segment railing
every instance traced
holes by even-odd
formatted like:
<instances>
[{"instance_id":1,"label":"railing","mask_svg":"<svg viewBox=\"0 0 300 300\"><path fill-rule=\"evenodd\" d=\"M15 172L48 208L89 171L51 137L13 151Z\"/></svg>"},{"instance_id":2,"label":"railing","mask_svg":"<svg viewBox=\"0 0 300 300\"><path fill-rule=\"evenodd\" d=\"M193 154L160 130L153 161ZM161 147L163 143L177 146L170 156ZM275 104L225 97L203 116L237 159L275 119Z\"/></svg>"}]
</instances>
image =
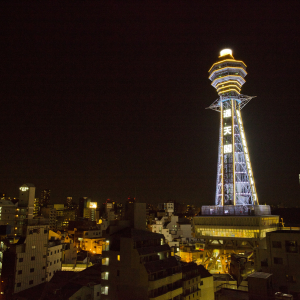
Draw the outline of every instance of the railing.
<instances>
[{"instance_id":1,"label":"railing","mask_svg":"<svg viewBox=\"0 0 300 300\"><path fill-rule=\"evenodd\" d=\"M215 292L216 292L223 288L238 290L244 291L248 291L248 286L244 286L240 285L238 288L237 285L234 284L224 283L220 285L215 288Z\"/></svg>"},{"instance_id":2,"label":"railing","mask_svg":"<svg viewBox=\"0 0 300 300\"><path fill-rule=\"evenodd\" d=\"M181 280L178 281L172 284L169 284L151 291L149 295L150 300L151 299L154 298L159 297L169 292L175 291L176 290L180 288L181 288L182 291L182 284Z\"/></svg>"},{"instance_id":3,"label":"railing","mask_svg":"<svg viewBox=\"0 0 300 300\"><path fill-rule=\"evenodd\" d=\"M169 275L162 278L158 278L154 280L149 281L149 289L156 289L166 285L175 283L176 282L182 278L182 273L174 273L176 274Z\"/></svg>"}]
</instances>

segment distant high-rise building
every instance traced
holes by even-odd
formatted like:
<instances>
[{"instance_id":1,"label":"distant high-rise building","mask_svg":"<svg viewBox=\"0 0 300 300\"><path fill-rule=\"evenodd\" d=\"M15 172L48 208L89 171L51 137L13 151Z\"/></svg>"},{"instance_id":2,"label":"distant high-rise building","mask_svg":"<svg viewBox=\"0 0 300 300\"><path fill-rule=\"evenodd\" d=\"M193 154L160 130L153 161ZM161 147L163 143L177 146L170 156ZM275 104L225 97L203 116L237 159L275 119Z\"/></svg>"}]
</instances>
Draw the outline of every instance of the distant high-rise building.
<instances>
[{"instance_id":1,"label":"distant high-rise building","mask_svg":"<svg viewBox=\"0 0 300 300\"><path fill-rule=\"evenodd\" d=\"M50 200L50 196L51 190L49 189L44 189L41 193L40 201L40 205L41 209L43 207L47 207L48 204L49 206Z\"/></svg>"},{"instance_id":2,"label":"distant high-rise building","mask_svg":"<svg viewBox=\"0 0 300 300\"><path fill-rule=\"evenodd\" d=\"M34 203L35 195L35 189L36 189L34 185L29 183L25 183L27 184L23 184L19 189L19 198L18 207L21 208L27 208L26 215L26 217L24 218L31 219L33 218Z\"/></svg>"},{"instance_id":3,"label":"distant high-rise building","mask_svg":"<svg viewBox=\"0 0 300 300\"><path fill-rule=\"evenodd\" d=\"M39 198L35 198L34 201L34 209L33 213L34 217L38 217L36 216L40 215L40 200Z\"/></svg>"},{"instance_id":4,"label":"distant high-rise building","mask_svg":"<svg viewBox=\"0 0 300 300\"><path fill-rule=\"evenodd\" d=\"M70 208L72 206L73 198L71 197L67 197L67 202L66 200L67 204L67 207Z\"/></svg>"},{"instance_id":5,"label":"distant high-rise building","mask_svg":"<svg viewBox=\"0 0 300 300\"><path fill-rule=\"evenodd\" d=\"M91 199L87 197L83 197L79 199L79 210L78 217L84 217L84 209L89 207L89 203L91 202Z\"/></svg>"},{"instance_id":6,"label":"distant high-rise building","mask_svg":"<svg viewBox=\"0 0 300 300\"><path fill-rule=\"evenodd\" d=\"M35 225L24 227L24 232L18 243L10 245L9 249L3 253L3 261L1 279L2 288L1 290L2 294L11 295L40 284L46 281L47 275L47 264L48 234L48 225L42 225L38 224ZM9 297L8 299L13 299Z\"/></svg>"}]
</instances>

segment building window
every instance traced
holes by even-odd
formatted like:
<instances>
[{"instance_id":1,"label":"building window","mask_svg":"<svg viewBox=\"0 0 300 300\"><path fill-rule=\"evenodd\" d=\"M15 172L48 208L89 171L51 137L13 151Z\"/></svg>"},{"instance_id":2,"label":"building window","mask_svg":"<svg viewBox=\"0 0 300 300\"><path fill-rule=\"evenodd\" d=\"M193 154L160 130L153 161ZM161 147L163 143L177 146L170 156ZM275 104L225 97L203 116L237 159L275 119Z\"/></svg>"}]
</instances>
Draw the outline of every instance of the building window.
<instances>
[{"instance_id":1,"label":"building window","mask_svg":"<svg viewBox=\"0 0 300 300\"><path fill-rule=\"evenodd\" d=\"M19 262L23 262L23 258L19 258Z\"/></svg>"},{"instance_id":2,"label":"building window","mask_svg":"<svg viewBox=\"0 0 300 300\"><path fill-rule=\"evenodd\" d=\"M296 277L291 275L286 275L286 278L288 282L296 282Z\"/></svg>"},{"instance_id":3,"label":"building window","mask_svg":"<svg viewBox=\"0 0 300 300\"><path fill-rule=\"evenodd\" d=\"M47 229L45 229L44 232L45 235L47 233Z\"/></svg>"},{"instance_id":4,"label":"building window","mask_svg":"<svg viewBox=\"0 0 300 300\"><path fill-rule=\"evenodd\" d=\"M117 258L118 261L120 261L120 255L118 255Z\"/></svg>"},{"instance_id":5,"label":"building window","mask_svg":"<svg viewBox=\"0 0 300 300\"><path fill-rule=\"evenodd\" d=\"M104 265L108 266L109 264L109 258L103 258L102 261L102 265Z\"/></svg>"},{"instance_id":6,"label":"building window","mask_svg":"<svg viewBox=\"0 0 300 300\"><path fill-rule=\"evenodd\" d=\"M101 287L101 294L108 295L108 287L107 286L105 287Z\"/></svg>"},{"instance_id":7,"label":"building window","mask_svg":"<svg viewBox=\"0 0 300 300\"><path fill-rule=\"evenodd\" d=\"M34 268L32 268L31 267L30 272L34 272Z\"/></svg>"},{"instance_id":8,"label":"building window","mask_svg":"<svg viewBox=\"0 0 300 300\"><path fill-rule=\"evenodd\" d=\"M101 279L104 280L108 280L109 272L102 272L101 275Z\"/></svg>"},{"instance_id":9,"label":"building window","mask_svg":"<svg viewBox=\"0 0 300 300\"><path fill-rule=\"evenodd\" d=\"M283 264L283 258L275 257L274 258L274 264Z\"/></svg>"},{"instance_id":10,"label":"building window","mask_svg":"<svg viewBox=\"0 0 300 300\"><path fill-rule=\"evenodd\" d=\"M275 248L281 248L281 242L279 241L272 241L272 247Z\"/></svg>"},{"instance_id":11,"label":"building window","mask_svg":"<svg viewBox=\"0 0 300 300\"><path fill-rule=\"evenodd\" d=\"M203 285L203 281L201 279L200 285Z\"/></svg>"},{"instance_id":12,"label":"building window","mask_svg":"<svg viewBox=\"0 0 300 300\"><path fill-rule=\"evenodd\" d=\"M42 278L41 281L44 281L45 279L46 278Z\"/></svg>"},{"instance_id":13,"label":"building window","mask_svg":"<svg viewBox=\"0 0 300 300\"><path fill-rule=\"evenodd\" d=\"M32 249L36 249L36 246L32 246Z\"/></svg>"},{"instance_id":14,"label":"building window","mask_svg":"<svg viewBox=\"0 0 300 300\"><path fill-rule=\"evenodd\" d=\"M268 262L266 258L264 261L261 261L261 267L268 267Z\"/></svg>"},{"instance_id":15,"label":"building window","mask_svg":"<svg viewBox=\"0 0 300 300\"><path fill-rule=\"evenodd\" d=\"M33 284L33 280L30 280L29 283L29 285L32 285Z\"/></svg>"},{"instance_id":16,"label":"building window","mask_svg":"<svg viewBox=\"0 0 300 300\"><path fill-rule=\"evenodd\" d=\"M285 241L285 244L286 252L291 253L298 253L297 242L298 241Z\"/></svg>"},{"instance_id":17,"label":"building window","mask_svg":"<svg viewBox=\"0 0 300 300\"><path fill-rule=\"evenodd\" d=\"M21 282L17 283L17 287L21 287L21 283L19 283Z\"/></svg>"},{"instance_id":18,"label":"building window","mask_svg":"<svg viewBox=\"0 0 300 300\"><path fill-rule=\"evenodd\" d=\"M18 275L22 274L22 270L18 270Z\"/></svg>"},{"instance_id":19,"label":"building window","mask_svg":"<svg viewBox=\"0 0 300 300\"><path fill-rule=\"evenodd\" d=\"M42 269L45 269L45 267L44 265Z\"/></svg>"},{"instance_id":20,"label":"building window","mask_svg":"<svg viewBox=\"0 0 300 300\"><path fill-rule=\"evenodd\" d=\"M35 256L32 256L31 259L32 261L35 260Z\"/></svg>"},{"instance_id":21,"label":"building window","mask_svg":"<svg viewBox=\"0 0 300 300\"><path fill-rule=\"evenodd\" d=\"M46 255L43 255L43 258L46 258Z\"/></svg>"}]
</instances>

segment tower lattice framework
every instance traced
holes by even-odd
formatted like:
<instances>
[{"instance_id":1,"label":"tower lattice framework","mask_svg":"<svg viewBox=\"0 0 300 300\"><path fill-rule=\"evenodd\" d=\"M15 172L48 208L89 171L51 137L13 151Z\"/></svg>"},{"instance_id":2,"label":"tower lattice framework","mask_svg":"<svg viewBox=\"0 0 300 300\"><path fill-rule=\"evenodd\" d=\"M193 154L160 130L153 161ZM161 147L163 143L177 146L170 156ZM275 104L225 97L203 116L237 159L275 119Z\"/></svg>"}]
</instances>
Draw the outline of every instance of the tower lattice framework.
<instances>
[{"instance_id":1,"label":"tower lattice framework","mask_svg":"<svg viewBox=\"0 0 300 300\"><path fill-rule=\"evenodd\" d=\"M219 144L217 173L216 188L215 205L221 206L228 205L258 205L258 201L252 168L241 115L241 110L253 97L240 94L241 88L245 81L244 77L247 75L246 66L242 61L235 60L230 49L225 49L220 52L219 61L213 64L209 72L209 78L212 82L212 85L217 91L220 97L207 108L220 112L220 123Z\"/></svg>"}]
</instances>

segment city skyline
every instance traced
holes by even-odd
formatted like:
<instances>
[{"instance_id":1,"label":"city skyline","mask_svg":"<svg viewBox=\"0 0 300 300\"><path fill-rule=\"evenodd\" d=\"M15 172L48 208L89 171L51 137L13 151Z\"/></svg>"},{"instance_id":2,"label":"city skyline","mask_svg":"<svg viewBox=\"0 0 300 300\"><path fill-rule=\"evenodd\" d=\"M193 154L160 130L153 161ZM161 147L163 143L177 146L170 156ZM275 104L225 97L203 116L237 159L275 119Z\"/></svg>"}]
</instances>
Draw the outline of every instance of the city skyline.
<instances>
[{"instance_id":1,"label":"city skyline","mask_svg":"<svg viewBox=\"0 0 300 300\"><path fill-rule=\"evenodd\" d=\"M62 202L70 195L75 201L84 196L100 202L110 198L118 201L135 196L141 202L157 203L171 200L190 203L198 206L214 204L216 181L216 159L218 151L219 115L206 109L217 97L206 72L216 60L216 55L224 48L231 48L236 59L244 61L247 66L247 83L243 88L243 94L256 96L244 110L243 119L258 197L261 204L275 204L282 202L290 206L299 204L299 106L297 77L300 27L297 23L297 12L300 5L292 0L289 6L283 4L252 6L221 5L219 9L201 4L184 5L175 1L172 6L162 4L156 5L147 1L142 4L77 5L72 7L60 7L53 5L0 5L5 17L0 21L3 33L0 52L1 70L1 159L0 191L18 197L18 188L24 183L33 183L38 190L51 189L51 202Z\"/></svg>"}]
</instances>

